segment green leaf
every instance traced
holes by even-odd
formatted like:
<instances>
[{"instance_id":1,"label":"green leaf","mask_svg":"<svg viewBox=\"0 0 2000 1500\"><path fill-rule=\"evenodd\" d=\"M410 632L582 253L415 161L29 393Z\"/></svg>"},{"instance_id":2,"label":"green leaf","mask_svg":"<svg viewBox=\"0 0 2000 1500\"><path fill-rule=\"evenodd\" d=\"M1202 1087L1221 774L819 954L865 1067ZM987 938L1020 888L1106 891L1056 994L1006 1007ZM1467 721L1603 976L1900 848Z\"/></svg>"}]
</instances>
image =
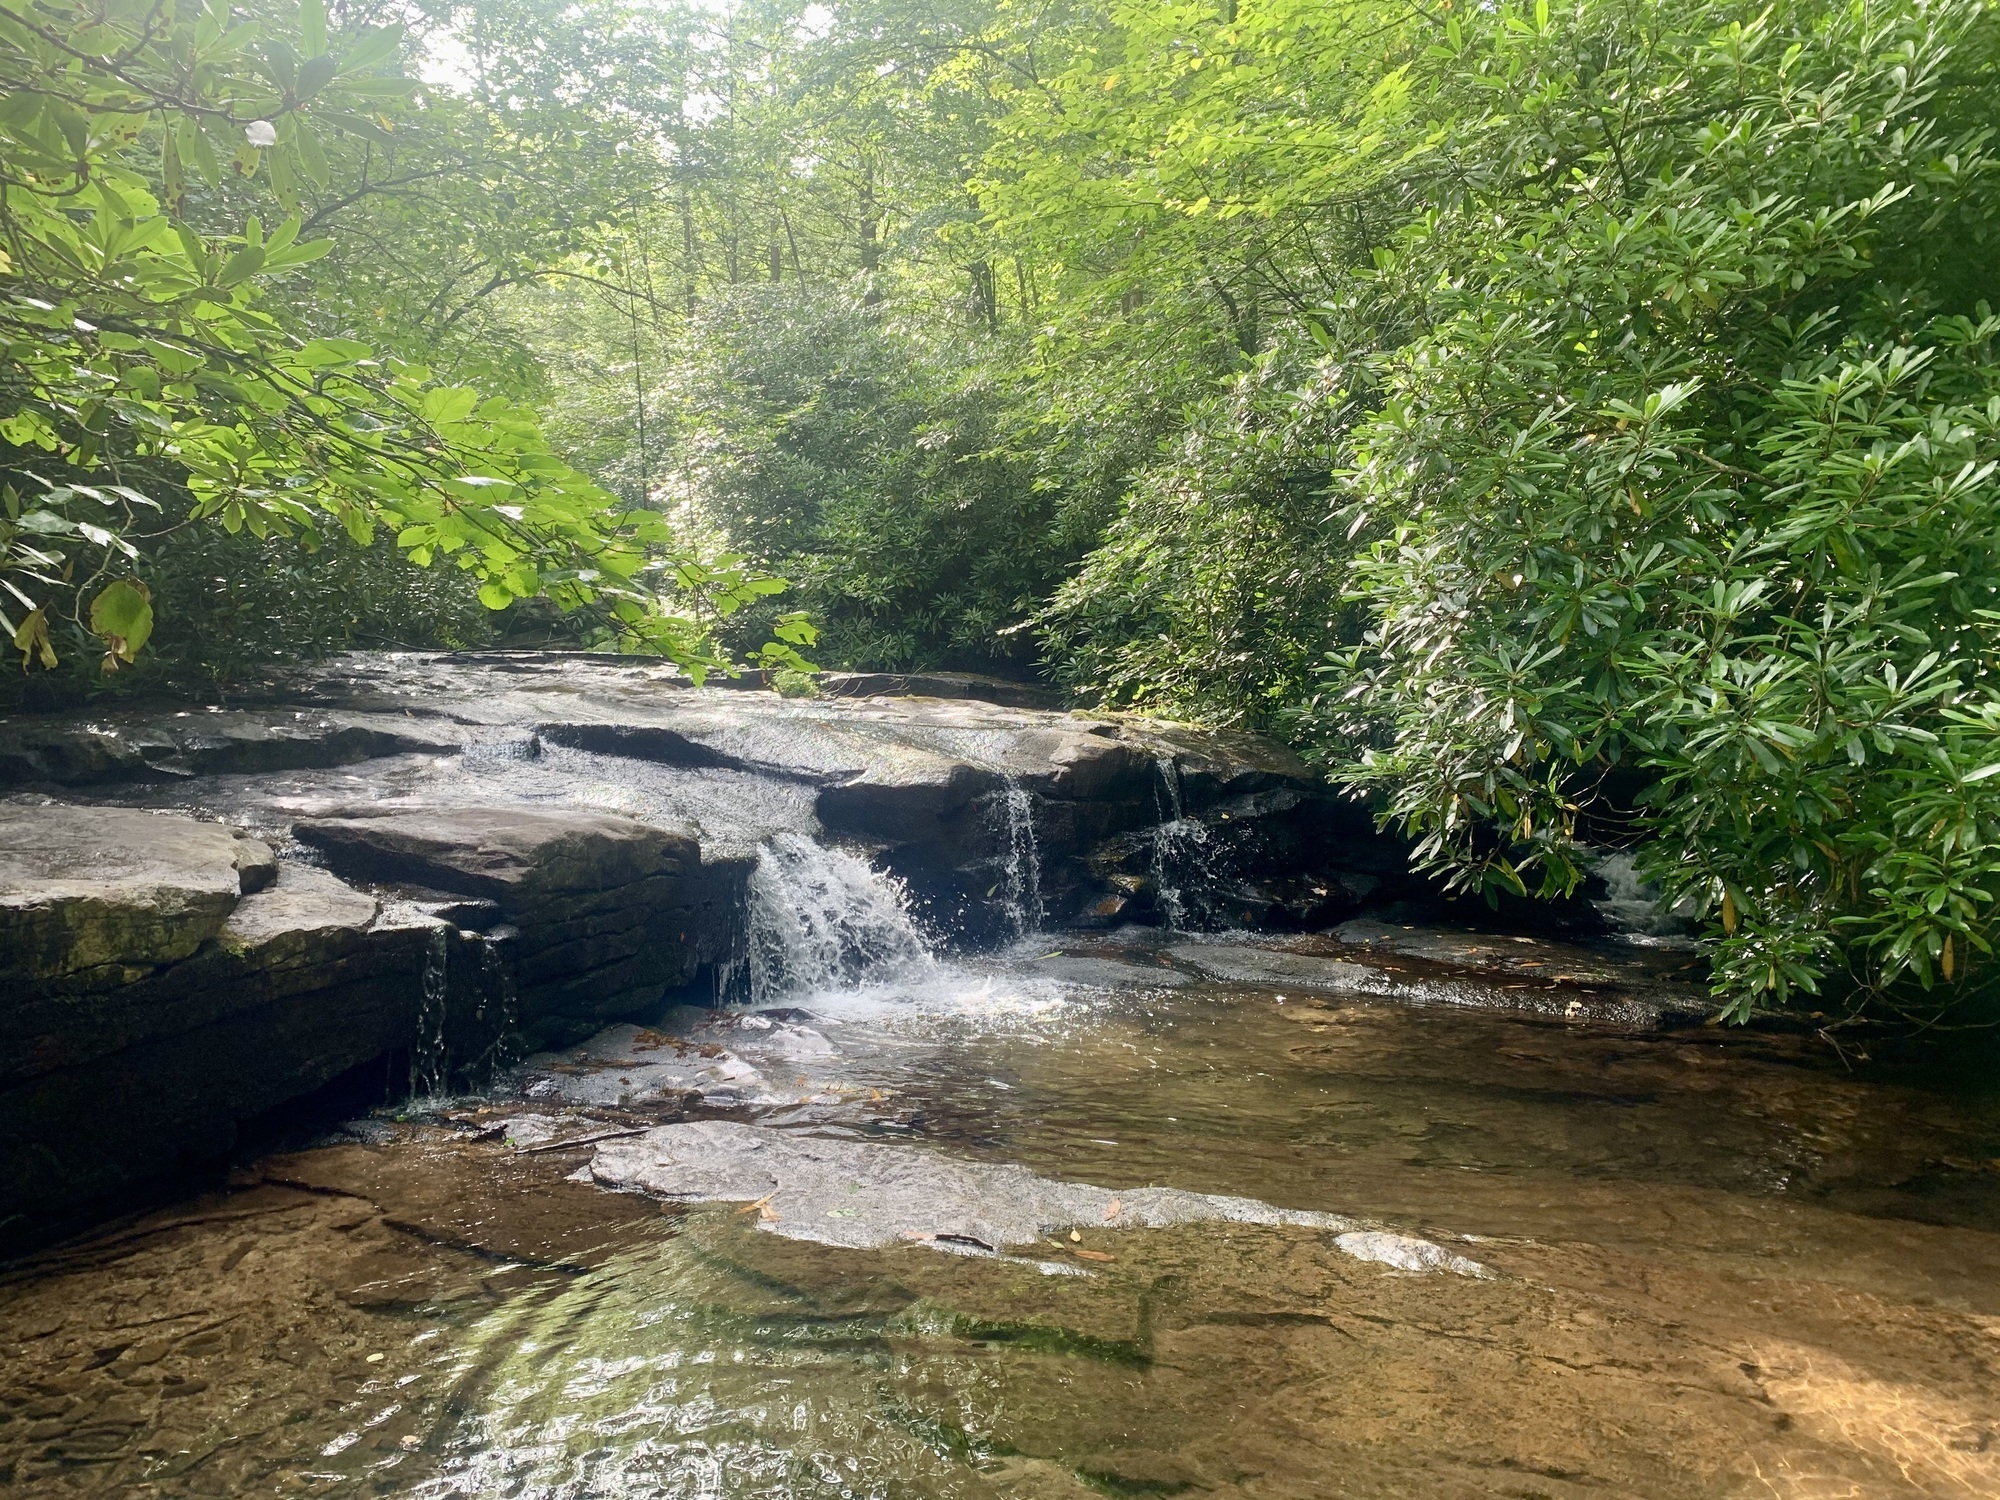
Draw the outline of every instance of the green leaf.
<instances>
[{"instance_id":1,"label":"green leaf","mask_svg":"<svg viewBox=\"0 0 2000 1500\"><path fill-rule=\"evenodd\" d=\"M370 29L362 34L338 59L338 74L344 75L369 68L394 55L400 46L404 33L402 25Z\"/></svg>"},{"instance_id":2,"label":"green leaf","mask_svg":"<svg viewBox=\"0 0 2000 1500\"><path fill-rule=\"evenodd\" d=\"M320 55L308 58L300 67L295 92L300 101L309 101L323 89L335 77L336 61L331 56Z\"/></svg>"},{"instance_id":3,"label":"green leaf","mask_svg":"<svg viewBox=\"0 0 2000 1500\"><path fill-rule=\"evenodd\" d=\"M106 642L105 671L115 671L119 660L132 663L146 643L153 629L153 615L149 589L138 579L121 579L108 584L92 602L89 615L91 631Z\"/></svg>"},{"instance_id":4,"label":"green leaf","mask_svg":"<svg viewBox=\"0 0 2000 1500\"><path fill-rule=\"evenodd\" d=\"M300 0L299 11L300 35L307 59L317 59L327 51L327 25L324 0Z\"/></svg>"}]
</instances>

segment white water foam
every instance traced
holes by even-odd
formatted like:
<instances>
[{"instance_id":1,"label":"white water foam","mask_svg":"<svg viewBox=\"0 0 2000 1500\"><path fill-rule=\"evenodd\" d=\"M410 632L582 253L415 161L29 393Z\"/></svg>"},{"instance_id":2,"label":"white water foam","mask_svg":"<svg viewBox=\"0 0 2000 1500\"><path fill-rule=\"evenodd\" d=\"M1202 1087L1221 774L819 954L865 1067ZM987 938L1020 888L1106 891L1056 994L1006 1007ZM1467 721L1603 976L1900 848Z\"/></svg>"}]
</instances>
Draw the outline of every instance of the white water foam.
<instances>
[{"instance_id":1,"label":"white water foam","mask_svg":"<svg viewBox=\"0 0 2000 1500\"><path fill-rule=\"evenodd\" d=\"M755 1004L924 971L934 964L931 950L909 914L907 895L900 883L851 853L825 847L802 834L779 833L762 846L748 889L747 964L751 1002Z\"/></svg>"},{"instance_id":2,"label":"white water foam","mask_svg":"<svg viewBox=\"0 0 2000 1500\"><path fill-rule=\"evenodd\" d=\"M1690 925L1688 913L1665 906L1658 890L1639 875L1635 851L1619 850L1604 853L1591 864L1592 872L1605 883L1606 895L1592 904L1604 919L1626 941L1649 946L1673 946L1676 939L1686 940Z\"/></svg>"}]
</instances>

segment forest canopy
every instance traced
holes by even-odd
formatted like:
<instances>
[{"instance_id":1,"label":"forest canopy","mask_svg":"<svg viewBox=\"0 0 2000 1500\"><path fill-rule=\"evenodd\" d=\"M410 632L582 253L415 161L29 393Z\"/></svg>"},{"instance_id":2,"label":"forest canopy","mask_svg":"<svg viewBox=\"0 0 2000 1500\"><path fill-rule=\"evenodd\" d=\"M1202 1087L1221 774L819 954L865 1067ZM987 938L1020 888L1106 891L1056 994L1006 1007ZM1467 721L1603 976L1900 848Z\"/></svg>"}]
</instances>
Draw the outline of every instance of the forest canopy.
<instances>
[{"instance_id":1,"label":"forest canopy","mask_svg":"<svg viewBox=\"0 0 2000 1500\"><path fill-rule=\"evenodd\" d=\"M269 661L359 644L470 644L523 630L685 663L1035 672L1087 702L1282 734L1402 830L1442 879L1497 899L1568 895L1616 848L1703 927L1732 1014L1785 1005L1990 1018L2000 783L1996 312L1995 18L1978 0L1584 0L1472 6L1348 0L686 0L324 5L323 0L0 0L0 478L0 612L28 670L223 684Z\"/></svg>"}]
</instances>

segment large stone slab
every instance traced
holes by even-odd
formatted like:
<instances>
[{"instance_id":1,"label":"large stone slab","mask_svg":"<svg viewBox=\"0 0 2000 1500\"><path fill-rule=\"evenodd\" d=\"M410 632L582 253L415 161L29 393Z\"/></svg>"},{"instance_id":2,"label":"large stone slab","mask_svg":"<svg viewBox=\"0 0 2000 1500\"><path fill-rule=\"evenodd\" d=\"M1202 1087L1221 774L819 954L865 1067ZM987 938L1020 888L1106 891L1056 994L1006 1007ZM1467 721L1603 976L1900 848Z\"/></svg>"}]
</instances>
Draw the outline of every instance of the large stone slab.
<instances>
[{"instance_id":1,"label":"large stone slab","mask_svg":"<svg viewBox=\"0 0 2000 1500\"><path fill-rule=\"evenodd\" d=\"M291 689L332 712L448 717L459 725L531 733L537 741L685 769L740 771L816 788L814 811L827 832L871 845L884 865L907 883L922 915L935 929L975 945L1005 935L1005 920L991 894L1006 886L1025 804L1039 850L1042 910L1056 922L1156 920L1167 914L1150 869L1155 847L1145 831L1170 818L1190 819L1212 832L1202 879L1215 897L1199 915L1203 923L1315 927L1354 914L1365 898L1392 899L1411 883L1401 842L1375 831L1364 809L1339 799L1289 751L1253 736L1210 732L1128 716L1058 712L964 697L866 696L792 701L767 692L694 690L664 666L590 655L393 653L345 658L301 678ZM836 683L842 693L931 686L885 678ZM1104 870L1101 855L1138 869Z\"/></svg>"},{"instance_id":2,"label":"large stone slab","mask_svg":"<svg viewBox=\"0 0 2000 1500\"><path fill-rule=\"evenodd\" d=\"M569 807L461 806L425 809L370 808L361 816L303 819L293 829L300 841L321 851L337 872L354 879L397 882L492 900L506 930L494 942L494 958L515 990L516 1020L533 1046L557 1043L657 1003L668 991L690 984L701 970L730 960L740 939L743 891L753 860L746 855L705 860L699 843L690 833L619 815Z\"/></svg>"},{"instance_id":3,"label":"large stone slab","mask_svg":"<svg viewBox=\"0 0 2000 1500\"><path fill-rule=\"evenodd\" d=\"M605 890L654 877L686 874L700 863L699 843L691 835L611 814L575 809L470 806L433 809L364 809L361 816L304 819L293 828L300 841L323 851L334 868L361 878L396 880L493 899L511 914L556 893Z\"/></svg>"},{"instance_id":4,"label":"large stone slab","mask_svg":"<svg viewBox=\"0 0 2000 1500\"><path fill-rule=\"evenodd\" d=\"M42 980L121 982L162 964L188 957L219 931L245 892L260 889L276 876L270 847L229 828L188 818L124 809L13 802L0 805L0 984Z\"/></svg>"},{"instance_id":5,"label":"large stone slab","mask_svg":"<svg viewBox=\"0 0 2000 1500\"><path fill-rule=\"evenodd\" d=\"M0 1246L19 1244L97 1215L193 1172L211 1169L233 1148L240 1125L411 1046L424 998L424 975L449 930L419 917L383 918L376 900L319 869L284 862L269 886L241 897L194 952L119 984L80 988L64 976L0 986ZM151 818L169 827L186 820Z\"/></svg>"}]
</instances>

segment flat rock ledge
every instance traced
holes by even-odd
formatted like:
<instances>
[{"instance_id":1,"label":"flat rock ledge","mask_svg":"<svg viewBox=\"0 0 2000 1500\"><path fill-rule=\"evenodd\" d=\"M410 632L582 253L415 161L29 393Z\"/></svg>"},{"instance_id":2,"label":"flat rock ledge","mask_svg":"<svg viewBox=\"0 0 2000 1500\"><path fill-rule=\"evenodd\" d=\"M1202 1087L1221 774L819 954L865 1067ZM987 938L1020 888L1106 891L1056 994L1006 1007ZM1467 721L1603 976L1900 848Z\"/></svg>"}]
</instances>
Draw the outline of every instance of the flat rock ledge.
<instances>
[{"instance_id":1,"label":"flat rock ledge","mask_svg":"<svg viewBox=\"0 0 2000 1500\"><path fill-rule=\"evenodd\" d=\"M326 868L274 858L268 844L225 826L170 813L17 801L0 805L0 1246L23 1244L117 1208L136 1188L169 1183L227 1157L245 1125L367 1069L394 1083L433 1088L502 1062L500 1049L566 1042L693 984L704 969L733 956L748 860L707 860L687 833L578 809L462 808L301 821L299 842L322 851Z\"/></svg>"}]
</instances>

